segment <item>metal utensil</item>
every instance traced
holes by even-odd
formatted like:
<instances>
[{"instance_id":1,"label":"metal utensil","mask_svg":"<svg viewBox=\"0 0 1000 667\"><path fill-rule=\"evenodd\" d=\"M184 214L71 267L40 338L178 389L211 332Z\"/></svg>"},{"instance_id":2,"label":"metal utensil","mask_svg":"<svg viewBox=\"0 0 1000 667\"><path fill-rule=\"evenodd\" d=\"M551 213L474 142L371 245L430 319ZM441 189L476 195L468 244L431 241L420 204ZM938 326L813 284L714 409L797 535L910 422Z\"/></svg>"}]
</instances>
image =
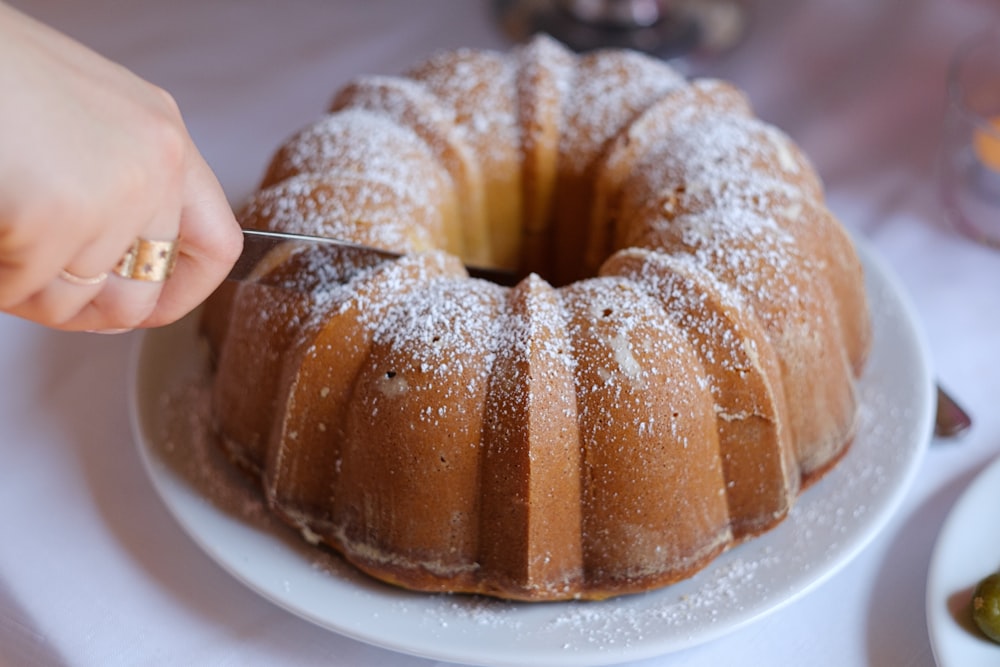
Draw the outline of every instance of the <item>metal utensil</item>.
<instances>
[{"instance_id":1,"label":"metal utensil","mask_svg":"<svg viewBox=\"0 0 1000 667\"><path fill-rule=\"evenodd\" d=\"M280 232L243 229L244 243L243 252L227 277L230 281L255 281L260 273L257 266L271 253L279 249L289 253L298 248L308 248L323 249L336 259L338 264L348 268L347 273L376 265L384 261L400 259L401 253L331 238ZM513 271L497 268L470 266L466 265L466 269L470 277L478 278L504 285L515 285L519 278Z\"/></svg>"}]
</instances>

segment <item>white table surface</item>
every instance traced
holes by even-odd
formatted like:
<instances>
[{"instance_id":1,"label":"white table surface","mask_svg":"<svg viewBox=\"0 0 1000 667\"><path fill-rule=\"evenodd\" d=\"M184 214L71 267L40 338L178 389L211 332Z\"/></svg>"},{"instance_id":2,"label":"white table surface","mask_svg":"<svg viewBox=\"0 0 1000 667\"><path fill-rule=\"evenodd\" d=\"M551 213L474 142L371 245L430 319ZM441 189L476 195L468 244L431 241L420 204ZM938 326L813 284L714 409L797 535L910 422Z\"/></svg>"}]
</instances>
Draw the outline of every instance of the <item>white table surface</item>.
<instances>
[{"instance_id":1,"label":"white table surface","mask_svg":"<svg viewBox=\"0 0 1000 667\"><path fill-rule=\"evenodd\" d=\"M630 663L634 666L813 665L934 666L924 613L925 582L934 540L950 508L977 471L1000 453L1000 308L1000 254L956 236L945 223L936 191L935 170L947 60L960 41L1000 16L992 3L954 0L812 0L759 1L748 39L734 54L691 69L732 79L747 90L761 116L788 131L811 155L826 183L831 207L896 271L918 313L938 376L975 416L975 428L960 441L933 441L900 511L866 550L839 573L797 602L725 637L669 656ZM126 368L135 337L59 333L0 314L0 665L328 665L420 667L437 663L371 647L322 630L256 596L205 556L168 514L141 467L130 433L126 403ZM358 73L394 73L435 49L466 45L505 48L508 42L494 26L488 3L459 0L353 2L329 0L217 0L206 2L15 0L15 4L162 85L176 96L194 137L234 203L250 193L276 143L321 112L335 88Z\"/></svg>"}]
</instances>

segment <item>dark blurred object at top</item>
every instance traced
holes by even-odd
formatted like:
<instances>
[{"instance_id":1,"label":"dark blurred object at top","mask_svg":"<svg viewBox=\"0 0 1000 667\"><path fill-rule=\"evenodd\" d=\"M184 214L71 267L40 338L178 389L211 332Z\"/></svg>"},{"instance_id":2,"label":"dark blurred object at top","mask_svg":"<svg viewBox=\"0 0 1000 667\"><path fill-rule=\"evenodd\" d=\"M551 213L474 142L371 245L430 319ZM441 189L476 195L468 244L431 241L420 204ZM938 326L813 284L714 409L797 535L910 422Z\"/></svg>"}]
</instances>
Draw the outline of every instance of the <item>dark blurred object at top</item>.
<instances>
[{"instance_id":1,"label":"dark blurred object at top","mask_svg":"<svg viewBox=\"0 0 1000 667\"><path fill-rule=\"evenodd\" d=\"M747 20L746 11L742 0L495 0L495 9L503 29L512 40L520 42L539 32L547 33L574 50L582 52L604 47L631 48L664 58L720 54L734 47L744 34Z\"/></svg>"}]
</instances>

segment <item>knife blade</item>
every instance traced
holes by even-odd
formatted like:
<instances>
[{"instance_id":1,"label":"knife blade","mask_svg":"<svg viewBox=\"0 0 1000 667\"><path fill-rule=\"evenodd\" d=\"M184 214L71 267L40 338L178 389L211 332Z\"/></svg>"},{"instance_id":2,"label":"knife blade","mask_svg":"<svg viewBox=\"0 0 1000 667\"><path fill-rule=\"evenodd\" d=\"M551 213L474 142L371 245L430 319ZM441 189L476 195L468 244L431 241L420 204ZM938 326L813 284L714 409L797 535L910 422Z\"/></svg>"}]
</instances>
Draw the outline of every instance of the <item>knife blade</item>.
<instances>
[{"instance_id":1,"label":"knife blade","mask_svg":"<svg viewBox=\"0 0 1000 667\"><path fill-rule=\"evenodd\" d=\"M329 253L330 261L357 270L374 266L382 262L395 260L404 256L400 253L338 239L302 234L270 231L243 229L244 244L243 251L227 277L231 281L254 281L267 274L267 267L298 251L311 248ZM518 278L515 272L499 268L466 266L469 276L509 286L516 284Z\"/></svg>"}]
</instances>

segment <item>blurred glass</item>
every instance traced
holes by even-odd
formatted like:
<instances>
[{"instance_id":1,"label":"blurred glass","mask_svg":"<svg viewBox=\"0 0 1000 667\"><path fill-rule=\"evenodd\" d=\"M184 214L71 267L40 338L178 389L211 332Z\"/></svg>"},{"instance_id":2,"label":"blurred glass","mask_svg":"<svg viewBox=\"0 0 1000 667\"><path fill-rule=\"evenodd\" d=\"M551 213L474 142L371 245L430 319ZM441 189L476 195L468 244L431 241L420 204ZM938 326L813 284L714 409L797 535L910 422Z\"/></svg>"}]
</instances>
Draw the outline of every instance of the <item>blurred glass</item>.
<instances>
[{"instance_id":1,"label":"blurred glass","mask_svg":"<svg viewBox=\"0 0 1000 667\"><path fill-rule=\"evenodd\" d=\"M947 83L948 101L945 123L942 172L942 194L950 222L961 233L982 243L1000 248L1000 32L993 30L976 37L962 46L956 54L949 70Z\"/></svg>"}]
</instances>

